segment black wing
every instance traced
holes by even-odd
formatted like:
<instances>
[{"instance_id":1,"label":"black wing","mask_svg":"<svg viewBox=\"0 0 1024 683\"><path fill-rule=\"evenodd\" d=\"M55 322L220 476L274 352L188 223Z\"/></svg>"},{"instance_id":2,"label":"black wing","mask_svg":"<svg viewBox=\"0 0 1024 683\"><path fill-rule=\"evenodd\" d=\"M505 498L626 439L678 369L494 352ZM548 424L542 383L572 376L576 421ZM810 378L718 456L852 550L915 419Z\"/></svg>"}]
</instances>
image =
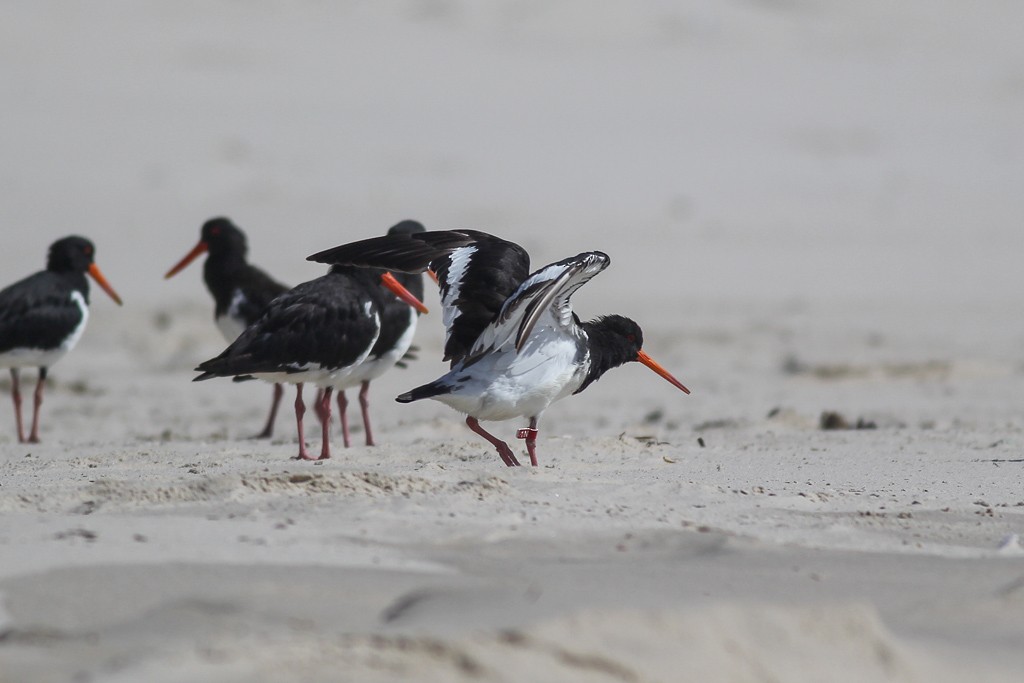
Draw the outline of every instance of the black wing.
<instances>
[{"instance_id":1,"label":"black wing","mask_svg":"<svg viewBox=\"0 0 1024 683\"><path fill-rule=\"evenodd\" d=\"M81 323L83 315L81 308L71 297L76 290L82 297L83 305L88 301L88 286L83 275L77 283L77 288L60 276L48 271L42 271L13 284L0 292L0 353L17 348L53 349L59 347L64 340Z\"/></svg>"},{"instance_id":2,"label":"black wing","mask_svg":"<svg viewBox=\"0 0 1024 683\"><path fill-rule=\"evenodd\" d=\"M456 231L433 231L391 235L359 241L314 254L308 260L324 263L377 267L412 273L421 273L428 269L434 272L439 281L444 322L446 329L445 360L458 361L466 356L482 332L497 316L506 300L529 275L529 255L519 245L479 231L460 230Z\"/></svg>"},{"instance_id":3,"label":"black wing","mask_svg":"<svg viewBox=\"0 0 1024 683\"><path fill-rule=\"evenodd\" d=\"M576 325L576 317L572 310L570 300L576 291L610 264L610 259L605 253L596 252L585 252L544 267L528 277L506 302L497 318L478 339L472 350L473 357L510 344L518 352L534 332L553 328L557 334L570 334Z\"/></svg>"},{"instance_id":4,"label":"black wing","mask_svg":"<svg viewBox=\"0 0 1024 683\"><path fill-rule=\"evenodd\" d=\"M290 373L299 372L312 365L330 368L348 367L365 351L378 333L379 327L375 309L366 310L367 301L360 295L365 287L364 277L358 280L346 275L332 273L299 285L273 300L256 322L251 325L220 355L199 365L196 370L202 372L197 381L214 377L279 372Z\"/></svg>"}]
</instances>

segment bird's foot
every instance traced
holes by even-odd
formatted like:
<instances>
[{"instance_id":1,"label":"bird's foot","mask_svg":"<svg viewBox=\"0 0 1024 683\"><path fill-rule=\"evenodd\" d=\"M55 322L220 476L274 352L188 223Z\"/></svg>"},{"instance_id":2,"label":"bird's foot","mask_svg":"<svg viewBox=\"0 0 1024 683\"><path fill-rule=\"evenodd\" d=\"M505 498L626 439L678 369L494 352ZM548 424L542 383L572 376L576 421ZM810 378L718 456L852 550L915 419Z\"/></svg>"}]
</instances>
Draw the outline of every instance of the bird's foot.
<instances>
[{"instance_id":1,"label":"bird's foot","mask_svg":"<svg viewBox=\"0 0 1024 683\"><path fill-rule=\"evenodd\" d=\"M501 444L505 447L497 447L498 454L502 459L505 465L509 467L515 467L520 466L520 462L519 462L510 448L506 444Z\"/></svg>"}]
</instances>

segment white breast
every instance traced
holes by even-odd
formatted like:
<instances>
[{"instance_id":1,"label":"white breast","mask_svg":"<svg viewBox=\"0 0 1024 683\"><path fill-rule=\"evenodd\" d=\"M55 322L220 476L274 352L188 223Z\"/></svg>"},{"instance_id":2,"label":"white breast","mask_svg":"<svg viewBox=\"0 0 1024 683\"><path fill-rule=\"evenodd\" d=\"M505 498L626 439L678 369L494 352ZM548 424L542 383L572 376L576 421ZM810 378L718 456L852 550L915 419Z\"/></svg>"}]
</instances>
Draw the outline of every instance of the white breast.
<instances>
[{"instance_id":1,"label":"white breast","mask_svg":"<svg viewBox=\"0 0 1024 683\"><path fill-rule=\"evenodd\" d=\"M572 394L583 382L588 364L576 365L578 345L571 337L563 337L556 340L528 342L519 353L502 353L490 354L467 368L457 365L444 379L454 386L453 393L435 398L450 407L483 420L504 420L538 415L552 403Z\"/></svg>"},{"instance_id":2,"label":"white breast","mask_svg":"<svg viewBox=\"0 0 1024 683\"><path fill-rule=\"evenodd\" d=\"M387 352L376 358L365 360L353 374L353 378L359 382L372 380L381 376L389 370L405 355L412 343L418 319L418 315L413 308L408 307L410 321L404 333L397 341L395 346Z\"/></svg>"},{"instance_id":3,"label":"white breast","mask_svg":"<svg viewBox=\"0 0 1024 683\"><path fill-rule=\"evenodd\" d=\"M231 303L226 313L216 317L215 322L225 339L230 343L234 341L246 329L247 325L241 316L240 309L245 300L244 294L241 289L237 289L234 293Z\"/></svg>"}]
</instances>

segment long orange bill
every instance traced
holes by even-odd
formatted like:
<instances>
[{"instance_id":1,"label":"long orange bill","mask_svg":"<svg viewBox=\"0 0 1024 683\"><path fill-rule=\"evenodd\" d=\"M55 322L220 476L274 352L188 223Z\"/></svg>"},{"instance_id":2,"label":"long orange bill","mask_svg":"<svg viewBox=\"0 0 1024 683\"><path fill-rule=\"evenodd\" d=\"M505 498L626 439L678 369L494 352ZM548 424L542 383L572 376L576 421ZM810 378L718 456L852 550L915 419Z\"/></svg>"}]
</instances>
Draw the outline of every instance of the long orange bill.
<instances>
[{"instance_id":1,"label":"long orange bill","mask_svg":"<svg viewBox=\"0 0 1024 683\"><path fill-rule=\"evenodd\" d=\"M170 278L182 270L192 262L196 258L208 250L208 244L201 240L187 255L166 273L165 279Z\"/></svg>"},{"instance_id":2,"label":"long orange bill","mask_svg":"<svg viewBox=\"0 0 1024 683\"><path fill-rule=\"evenodd\" d=\"M391 273L385 272L381 277L381 283L401 300L414 308L422 314L428 313L427 307L401 284L395 278Z\"/></svg>"},{"instance_id":3,"label":"long orange bill","mask_svg":"<svg viewBox=\"0 0 1024 683\"><path fill-rule=\"evenodd\" d=\"M439 280L437 274L431 269L427 269L426 273L427 273L429 277L433 280L435 284L439 284Z\"/></svg>"},{"instance_id":4,"label":"long orange bill","mask_svg":"<svg viewBox=\"0 0 1024 683\"><path fill-rule=\"evenodd\" d=\"M87 272L104 291L119 305L123 305L120 297L108 282L97 265L93 262L89 267Z\"/></svg>"},{"instance_id":5,"label":"long orange bill","mask_svg":"<svg viewBox=\"0 0 1024 683\"><path fill-rule=\"evenodd\" d=\"M687 388L666 370L643 351L638 352L636 360L640 362L649 368L676 387L688 395L691 392Z\"/></svg>"}]
</instances>

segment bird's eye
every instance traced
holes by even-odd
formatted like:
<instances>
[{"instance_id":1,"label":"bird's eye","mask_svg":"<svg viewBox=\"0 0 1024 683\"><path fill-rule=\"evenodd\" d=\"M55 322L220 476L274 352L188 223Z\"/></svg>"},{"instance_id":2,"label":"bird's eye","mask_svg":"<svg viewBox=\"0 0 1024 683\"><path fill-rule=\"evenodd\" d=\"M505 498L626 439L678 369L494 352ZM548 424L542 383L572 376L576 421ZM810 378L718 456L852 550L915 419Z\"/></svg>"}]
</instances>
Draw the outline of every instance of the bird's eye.
<instances>
[{"instance_id":1,"label":"bird's eye","mask_svg":"<svg viewBox=\"0 0 1024 683\"><path fill-rule=\"evenodd\" d=\"M211 229L211 235L215 236L220 234L221 230L219 227L215 227Z\"/></svg>"},{"instance_id":2,"label":"bird's eye","mask_svg":"<svg viewBox=\"0 0 1024 683\"><path fill-rule=\"evenodd\" d=\"M627 340L631 343L636 341L636 338L634 334L628 334L627 336Z\"/></svg>"},{"instance_id":3,"label":"bird's eye","mask_svg":"<svg viewBox=\"0 0 1024 683\"><path fill-rule=\"evenodd\" d=\"M92 255L93 251L92 247L87 246L83 248L83 253L88 256L88 255Z\"/></svg>"}]
</instances>

